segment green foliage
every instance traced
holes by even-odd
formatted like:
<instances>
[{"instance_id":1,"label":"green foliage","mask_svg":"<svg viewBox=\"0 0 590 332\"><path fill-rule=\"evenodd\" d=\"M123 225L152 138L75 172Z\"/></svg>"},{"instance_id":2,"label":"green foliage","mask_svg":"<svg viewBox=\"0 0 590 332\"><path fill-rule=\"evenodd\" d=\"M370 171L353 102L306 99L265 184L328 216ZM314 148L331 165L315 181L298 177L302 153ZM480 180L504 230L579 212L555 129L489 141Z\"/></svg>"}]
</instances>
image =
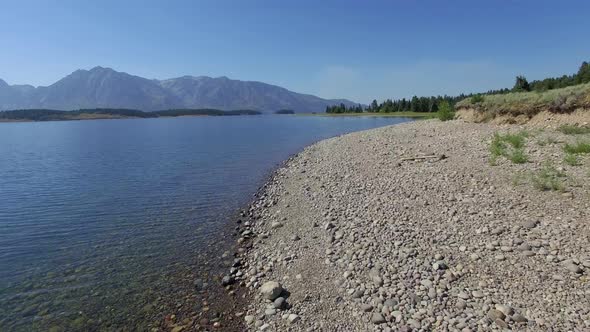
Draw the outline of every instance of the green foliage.
<instances>
[{"instance_id":1,"label":"green foliage","mask_svg":"<svg viewBox=\"0 0 590 332\"><path fill-rule=\"evenodd\" d=\"M509 160L516 164L523 164L527 162L528 162L528 158L525 153L523 149L514 149L512 153L506 156Z\"/></svg>"},{"instance_id":2,"label":"green foliage","mask_svg":"<svg viewBox=\"0 0 590 332\"><path fill-rule=\"evenodd\" d=\"M572 135L589 134L590 132L590 127L583 127L572 125L563 125L558 128L558 131L568 135Z\"/></svg>"},{"instance_id":3,"label":"green foliage","mask_svg":"<svg viewBox=\"0 0 590 332\"><path fill-rule=\"evenodd\" d=\"M590 143L582 142L578 142L575 144L567 144L564 146L564 150L566 153L573 154L585 154L590 153Z\"/></svg>"},{"instance_id":4,"label":"green foliage","mask_svg":"<svg viewBox=\"0 0 590 332\"><path fill-rule=\"evenodd\" d=\"M437 112L437 118L442 121L446 121L454 119L455 114L453 108L449 103L448 101L442 101Z\"/></svg>"},{"instance_id":5,"label":"green foliage","mask_svg":"<svg viewBox=\"0 0 590 332\"><path fill-rule=\"evenodd\" d=\"M474 104L479 103L484 101L484 96L480 94L475 94L477 95L473 95L470 99L471 103Z\"/></svg>"},{"instance_id":6,"label":"green foliage","mask_svg":"<svg viewBox=\"0 0 590 332\"><path fill-rule=\"evenodd\" d=\"M517 76L516 79L515 84L512 90L512 91L517 92L526 92L531 90L530 86L527 80L524 76Z\"/></svg>"},{"instance_id":7,"label":"green foliage","mask_svg":"<svg viewBox=\"0 0 590 332\"><path fill-rule=\"evenodd\" d=\"M516 164L526 163L529 160L524 151L524 148L526 139L529 135L525 130L515 134L507 134L503 135L495 132L489 148L491 155L491 163L494 165L498 157L504 157Z\"/></svg>"},{"instance_id":8,"label":"green foliage","mask_svg":"<svg viewBox=\"0 0 590 332\"><path fill-rule=\"evenodd\" d=\"M569 165L572 166L577 166L581 165L579 161L577 156L574 154L567 153L564 158L564 162Z\"/></svg>"},{"instance_id":9,"label":"green foliage","mask_svg":"<svg viewBox=\"0 0 590 332\"><path fill-rule=\"evenodd\" d=\"M347 107L343 102L339 105L326 106L326 113L334 114L347 113L361 113L363 112L363 108L360 104L356 106Z\"/></svg>"},{"instance_id":10,"label":"green foliage","mask_svg":"<svg viewBox=\"0 0 590 332\"><path fill-rule=\"evenodd\" d=\"M565 173L561 172L554 167L550 164L546 164L540 171L532 175L532 182L535 188L544 191L552 190L553 191L565 191L564 178L566 177Z\"/></svg>"}]
</instances>

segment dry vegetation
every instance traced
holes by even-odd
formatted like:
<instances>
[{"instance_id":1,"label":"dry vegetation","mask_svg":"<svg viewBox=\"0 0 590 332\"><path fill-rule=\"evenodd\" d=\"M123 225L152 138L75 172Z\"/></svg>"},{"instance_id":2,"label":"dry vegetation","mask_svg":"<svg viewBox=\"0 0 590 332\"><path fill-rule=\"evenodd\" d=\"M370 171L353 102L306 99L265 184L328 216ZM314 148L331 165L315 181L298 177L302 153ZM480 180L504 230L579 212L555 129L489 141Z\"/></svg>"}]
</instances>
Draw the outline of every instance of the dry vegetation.
<instances>
[{"instance_id":1,"label":"dry vegetation","mask_svg":"<svg viewBox=\"0 0 590 332\"><path fill-rule=\"evenodd\" d=\"M504 94L487 95L476 98L468 98L461 101L456 104L457 110L474 110L482 121L487 121L499 116L525 117L530 118L541 112L548 111L552 113L570 113L579 109L590 109L590 83L587 83L559 89L550 90L542 92L516 92Z\"/></svg>"}]
</instances>

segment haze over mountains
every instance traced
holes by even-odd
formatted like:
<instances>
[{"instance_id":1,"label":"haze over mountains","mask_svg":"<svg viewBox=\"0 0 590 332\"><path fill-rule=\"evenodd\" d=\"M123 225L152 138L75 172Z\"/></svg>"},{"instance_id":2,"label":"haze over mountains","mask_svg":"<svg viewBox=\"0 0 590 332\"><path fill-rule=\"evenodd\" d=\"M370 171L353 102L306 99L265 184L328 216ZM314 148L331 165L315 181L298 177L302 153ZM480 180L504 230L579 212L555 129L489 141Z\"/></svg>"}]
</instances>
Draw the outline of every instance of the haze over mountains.
<instances>
[{"instance_id":1,"label":"haze over mountains","mask_svg":"<svg viewBox=\"0 0 590 332\"><path fill-rule=\"evenodd\" d=\"M49 86L36 88L30 85L9 85L0 78L0 110L40 108L62 110L69 110L89 108L125 108L149 111L183 108L211 108L225 110L247 109L263 111L276 111L282 109L289 109L299 112L323 112L326 106L343 103L348 106L357 104L344 99L324 99L311 95L296 93L281 87L260 82L233 80L226 77L213 78L205 76L194 77L188 76L164 80L152 80L102 67L96 67L90 70L78 70Z\"/></svg>"}]
</instances>

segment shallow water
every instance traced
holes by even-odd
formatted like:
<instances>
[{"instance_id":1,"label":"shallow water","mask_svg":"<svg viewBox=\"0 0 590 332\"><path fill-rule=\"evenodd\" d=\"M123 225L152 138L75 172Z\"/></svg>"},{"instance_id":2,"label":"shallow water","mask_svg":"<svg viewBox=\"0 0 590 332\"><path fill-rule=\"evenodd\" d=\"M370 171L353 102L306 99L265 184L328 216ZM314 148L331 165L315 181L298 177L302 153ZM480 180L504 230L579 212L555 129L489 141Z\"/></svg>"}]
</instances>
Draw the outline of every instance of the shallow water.
<instances>
[{"instance_id":1,"label":"shallow water","mask_svg":"<svg viewBox=\"0 0 590 332\"><path fill-rule=\"evenodd\" d=\"M219 265L216 258L229 239L225 237L231 217L241 207L249 203L257 189L280 162L312 142L345 133L403 122L411 119L362 117L339 118L287 116L238 116L234 117L189 117L177 118L18 123L0 123L0 330L108 330L112 329L145 330L164 313L198 309L191 299L194 280Z\"/></svg>"}]
</instances>

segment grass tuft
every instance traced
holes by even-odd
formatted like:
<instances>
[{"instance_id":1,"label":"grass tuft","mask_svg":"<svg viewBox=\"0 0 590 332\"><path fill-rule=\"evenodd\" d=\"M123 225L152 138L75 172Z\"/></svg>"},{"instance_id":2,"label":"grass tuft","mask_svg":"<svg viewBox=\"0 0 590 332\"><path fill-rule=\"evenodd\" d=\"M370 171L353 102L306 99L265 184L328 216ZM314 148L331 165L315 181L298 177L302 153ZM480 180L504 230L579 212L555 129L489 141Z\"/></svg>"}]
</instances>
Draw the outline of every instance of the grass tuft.
<instances>
[{"instance_id":1,"label":"grass tuft","mask_svg":"<svg viewBox=\"0 0 590 332\"><path fill-rule=\"evenodd\" d=\"M577 166L581 165L578 158L575 154L571 154L569 153L565 155L564 160L565 163L571 166Z\"/></svg>"},{"instance_id":2,"label":"grass tuft","mask_svg":"<svg viewBox=\"0 0 590 332\"><path fill-rule=\"evenodd\" d=\"M576 135L589 134L590 132L590 127L583 127L572 125L563 125L558 128L558 131L568 135Z\"/></svg>"},{"instance_id":3,"label":"grass tuft","mask_svg":"<svg viewBox=\"0 0 590 332\"><path fill-rule=\"evenodd\" d=\"M532 182L534 187L540 190L545 191L565 191L564 178L566 177L565 173L558 170L553 166L547 163L542 169L535 174L532 175Z\"/></svg>"},{"instance_id":4,"label":"grass tuft","mask_svg":"<svg viewBox=\"0 0 590 332\"><path fill-rule=\"evenodd\" d=\"M522 131L515 134L507 134L503 135L498 133L495 133L489 148L492 156L490 161L493 166L496 162L497 158L502 156L516 164L526 163L529 160L524 151L524 148L526 139L529 135L527 131Z\"/></svg>"},{"instance_id":5,"label":"grass tuft","mask_svg":"<svg viewBox=\"0 0 590 332\"><path fill-rule=\"evenodd\" d=\"M590 143L582 142L578 142L575 144L566 144L564 147L564 151L569 154L585 154L590 153Z\"/></svg>"}]
</instances>

